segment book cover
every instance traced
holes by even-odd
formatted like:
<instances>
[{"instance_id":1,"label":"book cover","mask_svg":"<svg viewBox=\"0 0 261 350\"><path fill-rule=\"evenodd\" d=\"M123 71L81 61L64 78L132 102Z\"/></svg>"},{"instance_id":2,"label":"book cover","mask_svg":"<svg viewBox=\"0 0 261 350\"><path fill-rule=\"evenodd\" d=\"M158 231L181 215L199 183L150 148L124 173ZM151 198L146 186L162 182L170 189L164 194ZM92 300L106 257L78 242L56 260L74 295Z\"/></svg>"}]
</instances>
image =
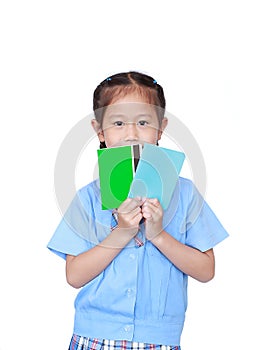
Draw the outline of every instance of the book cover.
<instances>
[{"instance_id":1,"label":"book cover","mask_svg":"<svg viewBox=\"0 0 261 350\"><path fill-rule=\"evenodd\" d=\"M97 150L98 156L98 160L100 184L102 207L103 210L118 208L121 203L127 198L139 159L142 145L131 145L129 146L124 146L112 148L106 148Z\"/></svg>"},{"instance_id":2,"label":"book cover","mask_svg":"<svg viewBox=\"0 0 261 350\"><path fill-rule=\"evenodd\" d=\"M165 210L168 206L175 188L182 167L185 159L185 153L149 144L145 144L131 186L129 196L132 198L138 196L150 198L157 198L160 202L163 208Z\"/></svg>"}]
</instances>

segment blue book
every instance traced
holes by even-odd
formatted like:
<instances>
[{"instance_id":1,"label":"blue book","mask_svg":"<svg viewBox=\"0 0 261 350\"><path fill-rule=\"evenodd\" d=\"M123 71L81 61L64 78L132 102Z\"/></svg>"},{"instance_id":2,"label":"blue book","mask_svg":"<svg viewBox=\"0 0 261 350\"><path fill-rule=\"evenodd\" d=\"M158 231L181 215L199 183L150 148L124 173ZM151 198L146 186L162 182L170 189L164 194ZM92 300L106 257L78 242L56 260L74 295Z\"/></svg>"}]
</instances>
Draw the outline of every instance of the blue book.
<instances>
[{"instance_id":1,"label":"blue book","mask_svg":"<svg viewBox=\"0 0 261 350\"><path fill-rule=\"evenodd\" d=\"M169 204L178 180L179 175L185 159L185 153L149 144L145 144L130 188L129 197L132 198L138 196L150 198L157 198L160 202L163 208L166 209Z\"/></svg>"}]
</instances>

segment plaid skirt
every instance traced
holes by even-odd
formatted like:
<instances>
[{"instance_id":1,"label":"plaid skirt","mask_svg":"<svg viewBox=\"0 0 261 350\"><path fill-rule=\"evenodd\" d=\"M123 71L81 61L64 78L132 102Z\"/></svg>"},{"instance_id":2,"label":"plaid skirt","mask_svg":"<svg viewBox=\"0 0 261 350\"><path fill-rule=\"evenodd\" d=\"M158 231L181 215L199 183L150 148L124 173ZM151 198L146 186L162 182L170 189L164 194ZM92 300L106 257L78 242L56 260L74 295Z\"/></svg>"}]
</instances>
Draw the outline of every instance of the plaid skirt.
<instances>
[{"instance_id":1,"label":"plaid skirt","mask_svg":"<svg viewBox=\"0 0 261 350\"><path fill-rule=\"evenodd\" d=\"M180 346L173 346L159 345L136 342L132 342L123 340L110 340L104 339L102 340L94 338L93 339L80 336L74 334L72 338L70 343L69 350L181 350Z\"/></svg>"}]
</instances>

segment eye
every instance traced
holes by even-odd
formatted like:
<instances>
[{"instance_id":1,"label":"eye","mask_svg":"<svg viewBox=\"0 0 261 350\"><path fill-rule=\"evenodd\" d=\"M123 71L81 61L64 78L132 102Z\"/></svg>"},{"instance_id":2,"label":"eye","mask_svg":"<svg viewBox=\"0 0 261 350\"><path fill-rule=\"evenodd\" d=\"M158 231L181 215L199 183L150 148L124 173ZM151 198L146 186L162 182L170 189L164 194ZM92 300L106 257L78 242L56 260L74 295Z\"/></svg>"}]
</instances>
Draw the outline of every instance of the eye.
<instances>
[{"instance_id":1,"label":"eye","mask_svg":"<svg viewBox=\"0 0 261 350\"><path fill-rule=\"evenodd\" d=\"M124 126L124 122L120 121L116 121L115 123L114 121L114 125L120 127L120 126Z\"/></svg>"},{"instance_id":2,"label":"eye","mask_svg":"<svg viewBox=\"0 0 261 350\"><path fill-rule=\"evenodd\" d=\"M140 126L145 126L149 124L146 120L141 120L136 124Z\"/></svg>"}]
</instances>

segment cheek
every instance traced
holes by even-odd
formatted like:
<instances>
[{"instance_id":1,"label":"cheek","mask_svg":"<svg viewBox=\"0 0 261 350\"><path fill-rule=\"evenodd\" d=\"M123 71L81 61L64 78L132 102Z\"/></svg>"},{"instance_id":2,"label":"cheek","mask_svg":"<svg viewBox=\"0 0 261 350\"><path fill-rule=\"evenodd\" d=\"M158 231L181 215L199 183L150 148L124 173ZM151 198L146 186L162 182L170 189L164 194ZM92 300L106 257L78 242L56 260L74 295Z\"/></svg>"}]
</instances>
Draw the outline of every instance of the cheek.
<instances>
[{"instance_id":1,"label":"cheek","mask_svg":"<svg viewBox=\"0 0 261 350\"><path fill-rule=\"evenodd\" d=\"M157 141L158 139L159 134L158 130L157 130L153 128L153 129L148 130L147 128L147 130L142 132L141 134L141 136L142 134L144 139L148 139L152 141Z\"/></svg>"},{"instance_id":2,"label":"cheek","mask_svg":"<svg viewBox=\"0 0 261 350\"><path fill-rule=\"evenodd\" d=\"M108 132L104 132L104 139L106 144L108 148L113 147L115 147L122 139L121 132L114 132L110 131Z\"/></svg>"}]
</instances>

